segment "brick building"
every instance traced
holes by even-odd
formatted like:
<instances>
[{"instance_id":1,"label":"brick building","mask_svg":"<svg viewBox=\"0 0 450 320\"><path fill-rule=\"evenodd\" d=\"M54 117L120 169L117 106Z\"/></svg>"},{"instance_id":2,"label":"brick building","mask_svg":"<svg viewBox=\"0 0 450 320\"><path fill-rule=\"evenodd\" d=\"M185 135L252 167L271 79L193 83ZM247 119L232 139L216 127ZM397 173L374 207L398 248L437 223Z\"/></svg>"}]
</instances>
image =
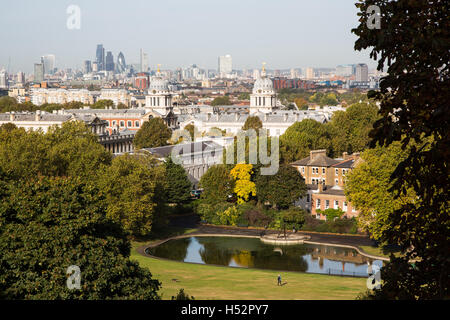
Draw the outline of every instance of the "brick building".
<instances>
[{"instance_id":1,"label":"brick building","mask_svg":"<svg viewBox=\"0 0 450 320\"><path fill-rule=\"evenodd\" d=\"M343 158L333 159L326 156L326 150L314 150L310 152L310 156L294 162L290 164L297 169L304 178L308 188L307 196L296 203L298 205L310 211L311 215L319 219L325 220L327 218L315 210L325 210L329 208L340 209L345 212L344 217L351 218L358 215L358 211L347 200L344 193L345 179L346 175L356 166L360 159L358 153L351 155L343 153Z\"/></svg>"}]
</instances>

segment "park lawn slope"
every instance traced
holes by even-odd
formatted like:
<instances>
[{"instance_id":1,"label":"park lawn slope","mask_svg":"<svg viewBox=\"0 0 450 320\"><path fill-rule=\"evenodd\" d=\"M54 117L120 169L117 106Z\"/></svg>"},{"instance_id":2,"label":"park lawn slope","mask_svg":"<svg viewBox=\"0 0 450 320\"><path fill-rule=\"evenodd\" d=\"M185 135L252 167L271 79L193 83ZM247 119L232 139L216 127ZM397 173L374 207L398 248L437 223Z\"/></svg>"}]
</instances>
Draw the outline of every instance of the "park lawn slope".
<instances>
[{"instance_id":1,"label":"park lawn slope","mask_svg":"<svg viewBox=\"0 0 450 320\"><path fill-rule=\"evenodd\" d=\"M285 272L240 268L222 267L185 263L146 257L139 254L136 249L139 245L134 242L130 259L138 261L141 266L149 269L155 279L159 280L163 284L159 293L163 299L170 299L183 287L186 293L198 300L244 300L248 299L263 300L286 300L299 299L303 300L348 299L355 299L358 294L366 291L366 279L291 272ZM283 286L277 286L277 277L280 273L282 277Z\"/></svg>"}]
</instances>

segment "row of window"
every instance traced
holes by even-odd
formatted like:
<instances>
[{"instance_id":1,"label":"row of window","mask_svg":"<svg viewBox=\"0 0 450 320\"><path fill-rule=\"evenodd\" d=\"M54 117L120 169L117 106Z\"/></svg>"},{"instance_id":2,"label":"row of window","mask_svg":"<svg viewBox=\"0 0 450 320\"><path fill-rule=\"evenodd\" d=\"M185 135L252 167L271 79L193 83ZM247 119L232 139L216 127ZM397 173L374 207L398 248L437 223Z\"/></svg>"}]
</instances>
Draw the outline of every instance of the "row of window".
<instances>
[{"instance_id":1,"label":"row of window","mask_svg":"<svg viewBox=\"0 0 450 320\"><path fill-rule=\"evenodd\" d=\"M317 167L312 167L312 174L319 174L319 168ZM346 169L342 169L342 174L344 177L348 170ZM326 172L326 168L324 167L322 167L322 174L325 174ZM301 167L301 173L304 174L305 172L305 167ZM338 176L339 174L339 169L335 169L335 175Z\"/></svg>"},{"instance_id":2,"label":"row of window","mask_svg":"<svg viewBox=\"0 0 450 320\"><path fill-rule=\"evenodd\" d=\"M132 127L139 128L140 126L140 121L136 120L135 122L134 120L134 127L133 125L133 121L127 121L127 123L126 127L128 128ZM112 122L108 121L108 125L110 125L110 127L115 127L117 123L117 121L115 120L110 121ZM125 127L125 121L122 120L118 122L120 127Z\"/></svg>"},{"instance_id":3,"label":"row of window","mask_svg":"<svg viewBox=\"0 0 450 320\"><path fill-rule=\"evenodd\" d=\"M348 207L348 205L346 201L343 202L343 206L341 209L345 212L347 211ZM316 199L316 208L320 209L321 205L321 199ZM336 200L334 202L334 209L340 209L339 202L340 201ZM325 210L330 208L330 200L325 200ZM356 212L356 211L354 207L352 207L352 212Z\"/></svg>"}]
</instances>

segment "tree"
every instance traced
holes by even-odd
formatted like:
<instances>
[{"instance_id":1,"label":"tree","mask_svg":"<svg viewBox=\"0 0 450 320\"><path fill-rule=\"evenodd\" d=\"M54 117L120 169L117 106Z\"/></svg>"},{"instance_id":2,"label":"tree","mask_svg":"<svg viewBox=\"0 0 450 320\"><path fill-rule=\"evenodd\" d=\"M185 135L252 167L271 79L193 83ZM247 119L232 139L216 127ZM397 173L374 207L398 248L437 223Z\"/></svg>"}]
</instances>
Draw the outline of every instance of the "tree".
<instances>
[{"instance_id":1,"label":"tree","mask_svg":"<svg viewBox=\"0 0 450 320\"><path fill-rule=\"evenodd\" d=\"M261 119L257 116L249 116L246 120L243 127L242 126L242 130L246 131L247 130L252 129L256 131L258 133L261 128L262 130L263 125Z\"/></svg>"},{"instance_id":2,"label":"tree","mask_svg":"<svg viewBox=\"0 0 450 320\"><path fill-rule=\"evenodd\" d=\"M171 137L172 131L166 124L162 118L152 118L148 121L144 122L142 126L136 134L134 138L133 142L135 149L150 148L158 147L168 145L168 141Z\"/></svg>"},{"instance_id":3,"label":"tree","mask_svg":"<svg viewBox=\"0 0 450 320\"><path fill-rule=\"evenodd\" d=\"M234 182L226 165L218 164L220 165L215 165L209 168L204 175L200 178L199 186L204 189L201 196L201 199L209 203L213 203L224 202L228 200L232 195L234 187Z\"/></svg>"},{"instance_id":4,"label":"tree","mask_svg":"<svg viewBox=\"0 0 450 320\"><path fill-rule=\"evenodd\" d=\"M188 131L190 136L191 136L191 141L195 141L196 129L194 125L193 124L189 124L184 127L184 130Z\"/></svg>"},{"instance_id":5,"label":"tree","mask_svg":"<svg viewBox=\"0 0 450 320\"><path fill-rule=\"evenodd\" d=\"M17 127L15 124L14 124L10 122L6 123L5 123L1 125L0 126L0 130L4 130L8 132L10 132L18 128Z\"/></svg>"},{"instance_id":6,"label":"tree","mask_svg":"<svg viewBox=\"0 0 450 320\"><path fill-rule=\"evenodd\" d=\"M250 100L250 93L246 92L242 92L244 93L240 93L238 97L239 100Z\"/></svg>"},{"instance_id":7,"label":"tree","mask_svg":"<svg viewBox=\"0 0 450 320\"><path fill-rule=\"evenodd\" d=\"M51 127L46 134L41 131L26 131L22 128L15 129L10 131L0 129L0 166L7 175L15 179L29 179L39 175L48 176L79 176L88 180L95 181L104 166L108 166L111 162L111 154L97 142L97 138L87 127L83 122L65 122L61 127Z\"/></svg>"},{"instance_id":8,"label":"tree","mask_svg":"<svg viewBox=\"0 0 450 320\"><path fill-rule=\"evenodd\" d=\"M119 103L117 106L117 109L128 109L128 106L123 103Z\"/></svg>"},{"instance_id":9,"label":"tree","mask_svg":"<svg viewBox=\"0 0 450 320\"><path fill-rule=\"evenodd\" d=\"M383 234L390 228L396 227L389 222L389 217L405 203L413 203L415 196L413 191L410 187L408 194L396 198L390 189L393 185L392 175L399 163L407 157L408 151L403 151L399 142L395 142L388 147L378 147L364 151L361 157L362 162L348 174L345 186L345 191L347 199L351 201L352 205L357 207L359 212L358 220L360 228L371 233L372 237L379 241L383 241Z\"/></svg>"},{"instance_id":10,"label":"tree","mask_svg":"<svg viewBox=\"0 0 450 320\"><path fill-rule=\"evenodd\" d=\"M145 236L149 234L156 221L161 220L164 210L165 200L166 176L163 167L155 165L153 160L146 156L134 156L126 154L125 155L114 158L110 167L108 167L100 181L100 185L106 194L107 206L106 213L108 218L122 225L125 230L134 236Z\"/></svg>"},{"instance_id":11,"label":"tree","mask_svg":"<svg viewBox=\"0 0 450 320\"><path fill-rule=\"evenodd\" d=\"M191 182L189 180L185 170L181 165L174 163L170 156L164 163L166 181L167 183L166 194L168 203L173 203L180 204L185 203L190 200L190 193L192 186Z\"/></svg>"},{"instance_id":12,"label":"tree","mask_svg":"<svg viewBox=\"0 0 450 320\"><path fill-rule=\"evenodd\" d=\"M305 213L306 213L303 209L295 208L290 208L290 209L282 211L279 214L280 231L283 230L284 232L284 237L286 237L286 229L291 229L296 228L294 229L298 230L302 227L305 222Z\"/></svg>"},{"instance_id":13,"label":"tree","mask_svg":"<svg viewBox=\"0 0 450 320\"><path fill-rule=\"evenodd\" d=\"M298 170L289 165L281 165L278 171L275 175L257 175L255 180L256 184L256 193L258 196L258 201L263 204L270 203L274 208L283 209L287 208L300 198L305 196L307 188L304 179L301 175Z\"/></svg>"},{"instance_id":14,"label":"tree","mask_svg":"<svg viewBox=\"0 0 450 320\"><path fill-rule=\"evenodd\" d=\"M355 50L372 49L370 56L378 62L377 70L381 70L387 66L387 76L382 78L379 90L370 92L368 96L380 102L380 118L375 124L371 134L373 148L376 144L389 145L396 141L400 141L404 150L408 150L408 156L398 164L391 177L394 183L390 190L397 197L407 195L409 188L413 187L418 201L414 204L406 203L387 217L391 227L381 234L384 241L400 245L403 256L390 261L381 271L383 281L380 290L375 292L376 296L384 298L432 299L450 297L450 251L441 249L450 247L450 236L449 201L448 192L449 188L450 138L448 132L450 117L447 106L450 93L449 63L450 57L450 22L448 18L450 14L449 2L440 0L418 1L401 0L395 1L372 0L357 2L361 24L352 31L358 38L355 44ZM373 5L378 6L382 28L367 28L367 22L371 22L371 12L367 7ZM409 259L418 259L414 266L409 263ZM411 141L415 142L409 150Z\"/></svg>"},{"instance_id":15,"label":"tree","mask_svg":"<svg viewBox=\"0 0 450 320\"><path fill-rule=\"evenodd\" d=\"M308 103L304 98L300 97L299 98L295 98L294 101L297 106L299 110L307 110L308 108Z\"/></svg>"},{"instance_id":16,"label":"tree","mask_svg":"<svg viewBox=\"0 0 450 320\"><path fill-rule=\"evenodd\" d=\"M312 119L305 119L300 122L296 122L287 129L284 134L280 136L280 160L284 163L289 163L303 158L308 156L310 151L316 149L329 149L330 145L330 138L325 125Z\"/></svg>"},{"instance_id":17,"label":"tree","mask_svg":"<svg viewBox=\"0 0 450 320\"><path fill-rule=\"evenodd\" d=\"M0 299L156 299L160 299L157 293L161 284L153 278L148 270L140 268L137 262L130 261L130 243L121 227L106 218L106 206L105 199L101 190L79 178L37 178L26 181L10 181L6 188L2 188L0 206L0 292ZM67 285L67 270L70 265L79 266L81 273L80 289L70 290Z\"/></svg>"},{"instance_id":18,"label":"tree","mask_svg":"<svg viewBox=\"0 0 450 320\"><path fill-rule=\"evenodd\" d=\"M251 180L251 176L253 172L253 168L252 164L238 164L230 171L230 175L231 175L235 181L235 186L233 191L237 194L237 203L241 204L249 200L251 196L256 196L256 187L255 183Z\"/></svg>"},{"instance_id":19,"label":"tree","mask_svg":"<svg viewBox=\"0 0 450 320\"><path fill-rule=\"evenodd\" d=\"M334 221L335 219L339 219L346 213L339 208L338 209L330 208L329 208L324 210L323 211L319 209L316 210L317 213L325 215L327 221Z\"/></svg>"},{"instance_id":20,"label":"tree","mask_svg":"<svg viewBox=\"0 0 450 320\"><path fill-rule=\"evenodd\" d=\"M345 152L352 153L357 152L361 152L369 146L371 139L369 136L370 131L373 129L373 125L378 118L378 107L372 103L356 103L346 108L346 111L336 111L330 121L326 126L332 142L332 151L334 156L338 156Z\"/></svg>"},{"instance_id":21,"label":"tree","mask_svg":"<svg viewBox=\"0 0 450 320\"><path fill-rule=\"evenodd\" d=\"M94 105L92 105L92 109L106 109L108 107L112 107L114 106L114 102L112 100L108 99L102 99L104 100L99 100L94 103Z\"/></svg>"},{"instance_id":22,"label":"tree","mask_svg":"<svg viewBox=\"0 0 450 320\"><path fill-rule=\"evenodd\" d=\"M335 94L333 93L329 93L327 94L322 96L319 101L320 106L334 106L338 104L338 101Z\"/></svg>"},{"instance_id":23,"label":"tree","mask_svg":"<svg viewBox=\"0 0 450 320\"><path fill-rule=\"evenodd\" d=\"M231 99L227 96L220 96L222 97L217 97L211 102L211 106L229 105L230 105L233 103L229 100Z\"/></svg>"}]
</instances>

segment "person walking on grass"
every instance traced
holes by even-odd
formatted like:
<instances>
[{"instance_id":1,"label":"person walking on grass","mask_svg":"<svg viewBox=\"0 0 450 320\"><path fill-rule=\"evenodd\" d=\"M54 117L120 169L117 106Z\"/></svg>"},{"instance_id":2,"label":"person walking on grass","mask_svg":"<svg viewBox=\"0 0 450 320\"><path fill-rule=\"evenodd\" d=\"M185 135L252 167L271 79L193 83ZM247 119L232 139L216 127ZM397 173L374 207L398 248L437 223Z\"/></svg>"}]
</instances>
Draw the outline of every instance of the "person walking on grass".
<instances>
[{"instance_id":1,"label":"person walking on grass","mask_svg":"<svg viewBox=\"0 0 450 320\"><path fill-rule=\"evenodd\" d=\"M278 281L277 285L280 286L282 285L281 279L281 275L279 273L278 277Z\"/></svg>"}]
</instances>

